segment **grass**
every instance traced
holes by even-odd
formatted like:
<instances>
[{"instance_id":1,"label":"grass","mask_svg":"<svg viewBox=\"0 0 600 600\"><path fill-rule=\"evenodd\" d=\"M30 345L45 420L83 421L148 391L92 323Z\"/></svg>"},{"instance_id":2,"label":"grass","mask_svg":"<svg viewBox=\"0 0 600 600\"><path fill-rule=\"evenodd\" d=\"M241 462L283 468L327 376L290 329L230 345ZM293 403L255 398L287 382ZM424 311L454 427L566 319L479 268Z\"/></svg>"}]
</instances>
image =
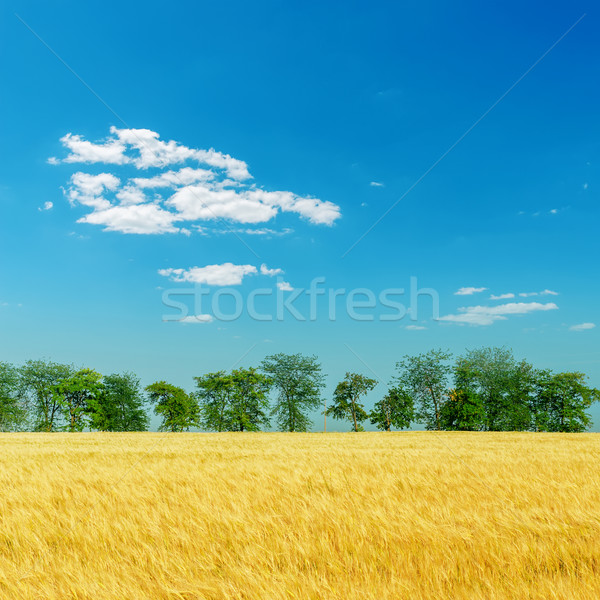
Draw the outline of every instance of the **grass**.
<instances>
[{"instance_id":1,"label":"grass","mask_svg":"<svg viewBox=\"0 0 600 600\"><path fill-rule=\"evenodd\" d=\"M332 434L0 434L0 597L15 599L316 599L578 599L600 598L600 435L590 434L345 433Z\"/></svg>"}]
</instances>

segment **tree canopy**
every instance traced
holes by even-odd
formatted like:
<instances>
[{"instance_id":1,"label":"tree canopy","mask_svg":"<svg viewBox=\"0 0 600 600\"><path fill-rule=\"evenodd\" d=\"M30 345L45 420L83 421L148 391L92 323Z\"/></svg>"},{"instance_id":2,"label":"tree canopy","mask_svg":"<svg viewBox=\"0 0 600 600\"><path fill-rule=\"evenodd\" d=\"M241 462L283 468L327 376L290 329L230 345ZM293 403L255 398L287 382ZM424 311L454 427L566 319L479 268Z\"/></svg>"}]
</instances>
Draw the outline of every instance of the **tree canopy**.
<instances>
[{"instance_id":1,"label":"tree canopy","mask_svg":"<svg viewBox=\"0 0 600 600\"><path fill-rule=\"evenodd\" d=\"M309 415L309 411L317 408L321 402L321 391L324 386L324 377L321 366L316 356L304 356L300 354L284 354L280 353L266 357L261 364L261 369L271 377L273 384L277 391L277 398L271 412L275 418L280 429L284 431L307 431L313 425Z\"/></svg>"}]
</instances>

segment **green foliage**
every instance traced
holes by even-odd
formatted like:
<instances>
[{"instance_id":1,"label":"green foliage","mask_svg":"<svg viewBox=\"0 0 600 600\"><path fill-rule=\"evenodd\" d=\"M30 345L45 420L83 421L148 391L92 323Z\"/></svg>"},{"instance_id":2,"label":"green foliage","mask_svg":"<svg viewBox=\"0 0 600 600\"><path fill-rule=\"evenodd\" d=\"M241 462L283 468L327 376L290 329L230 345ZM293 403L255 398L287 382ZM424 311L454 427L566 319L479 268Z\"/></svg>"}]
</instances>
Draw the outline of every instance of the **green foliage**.
<instances>
[{"instance_id":1,"label":"green foliage","mask_svg":"<svg viewBox=\"0 0 600 600\"><path fill-rule=\"evenodd\" d=\"M360 398L365 395L377 385L377 381L359 374L347 372L344 379L337 386L334 392L333 404L326 410L326 414L332 416L337 419L351 421L355 432L364 431L362 424L369 416L365 410L364 405L360 402Z\"/></svg>"},{"instance_id":2,"label":"green foliage","mask_svg":"<svg viewBox=\"0 0 600 600\"><path fill-rule=\"evenodd\" d=\"M144 400L142 396L139 379L132 373L106 375L103 380L104 388L103 393L89 400L90 416L90 426L100 431L147 431L149 423L149 419L144 407Z\"/></svg>"},{"instance_id":3,"label":"green foliage","mask_svg":"<svg viewBox=\"0 0 600 600\"><path fill-rule=\"evenodd\" d=\"M441 416L441 410L448 397L449 391L449 377L452 371L452 367L448 362L451 357L450 353L440 350L433 350L426 353L414 356L405 356L396 366L398 374L394 379L395 383L409 394L413 400L415 408L415 416L417 421L424 424L428 430L438 430L442 429Z\"/></svg>"},{"instance_id":4,"label":"green foliage","mask_svg":"<svg viewBox=\"0 0 600 600\"><path fill-rule=\"evenodd\" d=\"M59 403L62 409L67 431L82 431L89 423L90 415L93 411L93 407L97 406L104 391L101 374L93 370L85 368L77 371L62 379L56 387Z\"/></svg>"},{"instance_id":5,"label":"green foliage","mask_svg":"<svg viewBox=\"0 0 600 600\"><path fill-rule=\"evenodd\" d=\"M228 374L223 371L208 374L201 377L195 377L197 388L196 396L200 402L202 417L201 423L203 428L215 431L259 431L262 426L269 426L268 412L269 408L268 393L272 384L272 379L253 368L248 369L237 369Z\"/></svg>"},{"instance_id":6,"label":"green foliage","mask_svg":"<svg viewBox=\"0 0 600 600\"><path fill-rule=\"evenodd\" d=\"M268 427L270 423L268 415L269 407L268 394L272 384L272 379L253 368L245 369L241 368L231 372L232 390L228 422L231 431L259 431L262 426Z\"/></svg>"},{"instance_id":7,"label":"green foliage","mask_svg":"<svg viewBox=\"0 0 600 600\"><path fill-rule=\"evenodd\" d=\"M543 372L538 382L538 405L543 407L545 415L543 430L558 432L583 432L591 426L591 419L586 410L591 406L592 402L600 400L600 393L597 389L589 388L585 383L587 378L583 373L573 372L557 373Z\"/></svg>"},{"instance_id":8,"label":"green foliage","mask_svg":"<svg viewBox=\"0 0 600 600\"><path fill-rule=\"evenodd\" d=\"M516 361L510 349L484 347L468 351L451 365L449 352L436 350L414 356L406 356L398 363L393 387L367 412L361 400L378 382L362 375L348 372L335 388L333 403L324 413L351 423L353 431L364 431L363 424L367 419L380 430L403 429L415 422L433 430L583 432L592 425L588 410L593 402L600 400L600 391L587 385L586 376L579 372L554 373L548 370L536 370L526 361ZM283 353L267 356L261 363L261 372L253 368L217 372L195 377L196 389L194 395L161 380L144 388L156 414L161 417L160 431L185 431L196 427L216 431L257 431L270 426L269 416L274 416L279 429L286 431L307 431L312 426L308 414L320 405L324 378L317 357ZM31 360L18 368L0 361L0 431L82 431L87 428L103 431L146 431L150 424L139 380L133 373L113 374L105 377L93 370L42 360ZM274 387L278 391L275 403L270 407L268 393Z\"/></svg>"},{"instance_id":9,"label":"green foliage","mask_svg":"<svg viewBox=\"0 0 600 600\"><path fill-rule=\"evenodd\" d=\"M443 430L468 431L478 431L482 430L485 414L484 408L481 399L477 394L465 389L455 389L450 391L448 401L444 403L441 409L441 425Z\"/></svg>"},{"instance_id":10,"label":"green foliage","mask_svg":"<svg viewBox=\"0 0 600 600\"><path fill-rule=\"evenodd\" d=\"M41 360L29 360L20 370L21 382L31 408L33 425L34 430L48 432L61 430L63 423L63 412L59 387L62 381L69 377L73 371L72 366Z\"/></svg>"},{"instance_id":11,"label":"green foliage","mask_svg":"<svg viewBox=\"0 0 600 600\"><path fill-rule=\"evenodd\" d=\"M201 424L202 428L220 432L230 430L231 425L230 420L231 397L233 389L233 382L232 377L223 371L213 373L209 373L200 377L194 377L197 387L196 397L199 401L201 408Z\"/></svg>"},{"instance_id":12,"label":"green foliage","mask_svg":"<svg viewBox=\"0 0 600 600\"><path fill-rule=\"evenodd\" d=\"M370 423L376 425L379 430L390 431L392 426L398 429L404 429L409 427L414 417L414 404L412 396L402 388L396 387L390 389L382 399L375 403L373 410L369 413Z\"/></svg>"},{"instance_id":13,"label":"green foliage","mask_svg":"<svg viewBox=\"0 0 600 600\"><path fill-rule=\"evenodd\" d=\"M145 388L149 398L150 402L154 404L154 412L163 419L158 430L163 431L179 432L187 431L192 427L200 427L200 409L195 397L185 392L182 388L161 381L151 384Z\"/></svg>"},{"instance_id":14,"label":"green foliage","mask_svg":"<svg viewBox=\"0 0 600 600\"><path fill-rule=\"evenodd\" d=\"M261 369L271 377L278 393L276 402L271 412L275 417L279 428L284 431L306 431L310 429L312 423L308 416L308 411L317 408L321 401L321 390L324 386L324 376L316 356L304 356L300 354L289 355L280 353L266 357L261 364Z\"/></svg>"},{"instance_id":15,"label":"green foliage","mask_svg":"<svg viewBox=\"0 0 600 600\"><path fill-rule=\"evenodd\" d=\"M468 352L458 359L455 371L456 388L467 392L470 399L483 407L482 422L478 424L477 429L492 431L519 431L531 429L532 417L533 394L535 389L536 372L526 361L517 362L510 350L502 348L481 348Z\"/></svg>"},{"instance_id":16,"label":"green foliage","mask_svg":"<svg viewBox=\"0 0 600 600\"><path fill-rule=\"evenodd\" d=\"M20 376L18 369L8 363L0 362L0 431L20 431L26 428L27 422L27 413L26 400Z\"/></svg>"}]
</instances>

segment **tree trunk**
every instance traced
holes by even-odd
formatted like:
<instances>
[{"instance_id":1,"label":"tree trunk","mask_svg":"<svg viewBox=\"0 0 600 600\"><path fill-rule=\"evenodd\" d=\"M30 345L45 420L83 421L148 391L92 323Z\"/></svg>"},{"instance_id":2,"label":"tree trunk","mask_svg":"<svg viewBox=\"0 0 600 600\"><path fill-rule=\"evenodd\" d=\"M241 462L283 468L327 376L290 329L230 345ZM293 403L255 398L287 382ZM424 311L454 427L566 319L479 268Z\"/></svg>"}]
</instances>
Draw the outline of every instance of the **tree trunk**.
<instances>
[{"instance_id":1,"label":"tree trunk","mask_svg":"<svg viewBox=\"0 0 600 600\"><path fill-rule=\"evenodd\" d=\"M439 415L439 409L437 400L434 394L432 389L430 387L430 394L431 392L432 399L434 406L435 416L436 426L436 430L440 430Z\"/></svg>"}]
</instances>

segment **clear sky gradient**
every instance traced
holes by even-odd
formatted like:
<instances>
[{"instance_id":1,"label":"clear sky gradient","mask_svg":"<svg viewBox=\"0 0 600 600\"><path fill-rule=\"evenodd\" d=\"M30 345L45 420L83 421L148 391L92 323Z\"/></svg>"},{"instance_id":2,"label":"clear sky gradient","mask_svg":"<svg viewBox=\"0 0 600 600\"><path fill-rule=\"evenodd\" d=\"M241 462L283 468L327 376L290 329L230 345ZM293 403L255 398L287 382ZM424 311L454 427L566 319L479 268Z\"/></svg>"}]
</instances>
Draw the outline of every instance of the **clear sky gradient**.
<instances>
[{"instance_id":1,"label":"clear sky gradient","mask_svg":"<svg viewBox=\"0 0 600 600\"><path fill-rule=\"evenodd\" d=\"M538 367L586 372L594 386L600 386L598 236L600 185L600 16L593 2L257 2L120 3L104 2L7 2L0 9L1 144L0 195L0 359L17 363L41 357L93 367L104 373L132 370L147 384L162 378L191 390L194 374L258 364L265 355L280 352L318 354L328 375L327 395L349 369L381 380L368 402L383 394L397 359L439 346L457 353L483 345L508 346ZM411 278L439 295L439 320L425 295L403 320L381 321L385 307L357 308L357 314L374 316L371 321L353 319L344 311L345 296L339 296L335 320L328 318L328 290L366 288L378 296L382 290L404 288L407 307ZM327 295L317 297L315 320L299 321L286 311L282 320L255 320L246 313L232 322L216 319L210 302L217 290L236 290L244 303L260 287L274 294L255 298L258 312L276 316L276 298L300 293L296 308L308 317L309 299L301 293L318 276ZM195 291L200 283L209 293L200 309L184 299L190 315L203 314L202 322L170 321L175 310L162 302L166 290ZM595 430L600 429L600 410L594 409Z\"/></svg>"}]
</instances>

